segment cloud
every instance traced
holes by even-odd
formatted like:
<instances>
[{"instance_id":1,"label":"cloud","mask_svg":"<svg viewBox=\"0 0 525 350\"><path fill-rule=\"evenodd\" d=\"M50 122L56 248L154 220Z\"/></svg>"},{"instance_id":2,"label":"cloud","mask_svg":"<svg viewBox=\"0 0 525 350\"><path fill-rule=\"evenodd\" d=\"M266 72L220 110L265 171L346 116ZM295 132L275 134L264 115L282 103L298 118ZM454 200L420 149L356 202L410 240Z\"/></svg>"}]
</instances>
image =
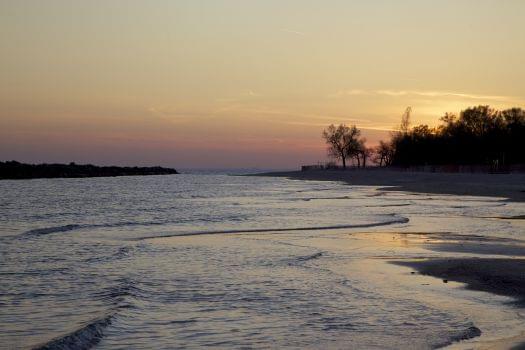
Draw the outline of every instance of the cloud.
<instances>
[{"instance_id":1,"label":"cloud","mask_svg":"<svg viewBox=\"0 0 525 350\"><path fill-rule=\"evenodd\" d=\"M215 98L214 101L217 103L241 103L242 101L251 98L264 96L262 94L257 92L250 89L245 91L241 92L236 96Z\"/></svg>"},{"instance_id":2,"label":"cloud","mask_svg":"<svg viewBox=\"0 0 525 350\"><path fill-rule=\"evenodd\" d=\"M328 126L328 122L322 123L323 122L293 121L285 121L281 123L288 125L317 127L322 128L323 128ZM367 126L365 122L365 126L359 125L358 126L359 129L367 130L382 131L388 132L390 131L394 131L395 129L393 127L380 125L376 126ZM348 120L350 121L346 121L346 124L352 124L352 120ZM333 122L333 124L340 124L337 122Z\"/></svg>"},{"instance_id":3,"label":"cloud","mask_svg":"<svg viewBox=\"0 0 525 350\"><path fill-rule=\"evenodd\" d=\"M464 93L459 92L437 91L430 91L408 90L375 90L375 94L381 95L394 96L404 96L411 95L429 97L456 97L468 99L494 100L507 100L511 98L507 96L489 95L483 95Z\"/></svg>"},{"instance_id":4,"label":"cloud","mask_svg":"<svg viewBox=\"0 0 525 350\"><path fill-rule=\"evenodd\" d=\"M457 98L477 100L500 101L508 101L513 98L509 96L493 95L485 95L468 93L449 91L418 90L373 90L352 89L348 90L341 90L330 96L335 97L367 95L368 96L380 96L380 95L393 97L410 96L432 97L451 98Z\"/></svg>"},{"instance_id":5,"label":"cloud","mask_svg":"<svg viewBox=\"0 0 525 350\"><path fill-rule=\"evenodd\" d=\"M208 119L214 115L205 110L180 109L164 107L159 107L151 106L145 109L150 115L155 117L158 120L162 120L166 122L173 123L193 121L197 119L202 120Z\"/></svg>"},{"instance_id":6,"label":"cloud","mask_svg":"<svg viewBox=\"0 0 525 350\"><path fill-rule=\"evenodd\" d=\"M349 90L341 90L330 96L335 97L340 97L348 95L350 96L361 95L366 95L371 93L366 91L367 90L357 89L351 89Z\"/></svg>"},{"instance_id":7,"label":"cloud","mask_svg":"<svg viewBox=\"0 0 525 350\"><path fill-rule=\"evenodd\" d=\"M253 91L252 90L248 90L244 95L246 96L255 97L261 96L261 94Z\"/></svg>"},{"instance_id":8,"label":"cloud","mask_svg":"<svg viewBox=\"0 0 525 350\"><path fill-rule=\"evenodd\" d=\"M300 31L288 29L287 28L284 28L280 30L287 33L289 33L301 36L307 35L305 33Z\"/></svg>"}]
</instances>

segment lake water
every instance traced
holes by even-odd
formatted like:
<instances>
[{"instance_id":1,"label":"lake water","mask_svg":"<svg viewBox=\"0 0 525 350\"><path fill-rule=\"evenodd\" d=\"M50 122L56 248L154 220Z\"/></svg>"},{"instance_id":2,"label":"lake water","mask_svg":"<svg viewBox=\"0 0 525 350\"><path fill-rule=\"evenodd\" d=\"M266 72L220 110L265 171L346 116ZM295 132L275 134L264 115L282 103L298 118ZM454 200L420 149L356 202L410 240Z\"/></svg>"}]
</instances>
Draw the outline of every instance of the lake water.
<instances>
[{"instance_id":1,"label":"lake water","mask_svg":"<svg viewBox=\"0 0 525 350\"><path fill-rule=\"evenodd\" d=\"M524 320L506 298L471 291L424 276L412 277L409 269L389 264L387 260L439 256L449 253L381 242L400 232L440 232L520 239L523 228L514 223L493 218L523 214L523 205L492 198L441 196L385 191L369 187L353 187L334 182L296 181L278 178L183 174L166 176L71 179L46 179L0 182L0 348L97 349L242 348L437 348L473 336L472 327L480 328L484 337L519 331Z\"/></svg>"}]
</instances>

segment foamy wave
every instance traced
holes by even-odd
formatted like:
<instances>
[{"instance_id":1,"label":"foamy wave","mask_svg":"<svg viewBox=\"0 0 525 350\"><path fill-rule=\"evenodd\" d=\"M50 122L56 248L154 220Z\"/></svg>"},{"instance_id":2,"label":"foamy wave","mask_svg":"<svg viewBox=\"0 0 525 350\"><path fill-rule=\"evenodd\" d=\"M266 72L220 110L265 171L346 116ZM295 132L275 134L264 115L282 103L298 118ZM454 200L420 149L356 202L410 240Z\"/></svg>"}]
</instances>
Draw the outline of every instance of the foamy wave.
<instances>
[{"instance_id":1,"label":"foamy wave","mask_svg":"<svg viewBox=\"0 0 525 350\"><path fill-rule=\"evenodd\" d=\"M111 324L112 315L109 315L102 318L96 319L90 322L84 326L66 335L56 338L45 344L34 348L36 350L56 350L77 349L82 350L91 348L99 342L103 335L105 328Z\"/></svg>"}]
</instances>

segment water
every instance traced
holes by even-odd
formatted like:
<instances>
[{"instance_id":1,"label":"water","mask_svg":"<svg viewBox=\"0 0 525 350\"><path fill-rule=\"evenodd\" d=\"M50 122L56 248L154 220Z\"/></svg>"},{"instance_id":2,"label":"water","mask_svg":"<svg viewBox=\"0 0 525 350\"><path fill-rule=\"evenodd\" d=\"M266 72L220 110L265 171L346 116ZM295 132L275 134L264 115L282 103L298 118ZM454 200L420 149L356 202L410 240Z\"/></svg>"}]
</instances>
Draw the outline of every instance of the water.
<instances>
[{"instance_id":1,"label":"water","mask_svg":"<svg viewBox=\"0 0 525 350\"><path fill-rule=\"evenodd\" d=\"M107 349L232 348L435 348L478 335L477 328L491 336L519 328L523 320L504 298L442 286L430 277L421 277L429 283L414 283L403 268L388 264L385 258L410 258L416 256L441 256L445 253L417 247L401 248L370 241L366 235L377 238L395 232L451 232L518 239L522 230L512 222L493 219L497 215L520 215L523 211L523 205L473 197L434 196L382 191L371 187L352 187L338 183L295 181L283 179L200 174L190 175L78 179L50 179L0 182L0 348L21 349L45 346L50 349L87 348ZM365 236L348 235L366 232Z\"/></svg>"}]
</instances>

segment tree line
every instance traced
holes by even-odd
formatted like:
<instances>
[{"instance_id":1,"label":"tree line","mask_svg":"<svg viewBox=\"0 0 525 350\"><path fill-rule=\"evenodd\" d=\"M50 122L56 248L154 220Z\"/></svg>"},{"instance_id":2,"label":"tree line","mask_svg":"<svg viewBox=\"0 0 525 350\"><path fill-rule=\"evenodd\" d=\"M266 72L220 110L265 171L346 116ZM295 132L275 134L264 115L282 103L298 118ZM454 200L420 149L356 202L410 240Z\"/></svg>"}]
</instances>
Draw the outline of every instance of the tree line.
<instances>
[{"instance_id":1,"label":"tree line","mask_svg":"<svg viewBox=\"0 0 525 350\"><path fill-rule=\"evenodd\" d=\"M130 176L159 175L178 174L177 170L170 168L164 168L159 166L149 167L130 167L108 166L97 166L89 164L77 164L73 163L65 164L26 164L15 161L9 161L5 162L0 162L0 179L22 179L45 178L73 178L96 177Z\"/></svg>"},{"instance_id":2,"label":"tree line","mask_svg":"<svg viewBox=\"0 0 525 350\"><path fill-rule=\"evenodd\" d=\"M424 124L410 127L410 107L405 111L401 123L391 135L390 141L380 141L378 146L372 148L366 146L366 139L361 137L361 132L355 125L349 126L342 124L338 126L331 125L323 131L322 135L328 146L328 155L342 162L343 168L346 168L348 160L352 160L359 167L366 166L368 158L380 166L390 166L447 165L451 164L464 165L495 165L499 166L525 163L525 110L518 108L512 108L500 111L483 105L465 109L458 116L449 112L440 118L441 124L436 127L430 127Z\"/></svg>"}]
</instances>

